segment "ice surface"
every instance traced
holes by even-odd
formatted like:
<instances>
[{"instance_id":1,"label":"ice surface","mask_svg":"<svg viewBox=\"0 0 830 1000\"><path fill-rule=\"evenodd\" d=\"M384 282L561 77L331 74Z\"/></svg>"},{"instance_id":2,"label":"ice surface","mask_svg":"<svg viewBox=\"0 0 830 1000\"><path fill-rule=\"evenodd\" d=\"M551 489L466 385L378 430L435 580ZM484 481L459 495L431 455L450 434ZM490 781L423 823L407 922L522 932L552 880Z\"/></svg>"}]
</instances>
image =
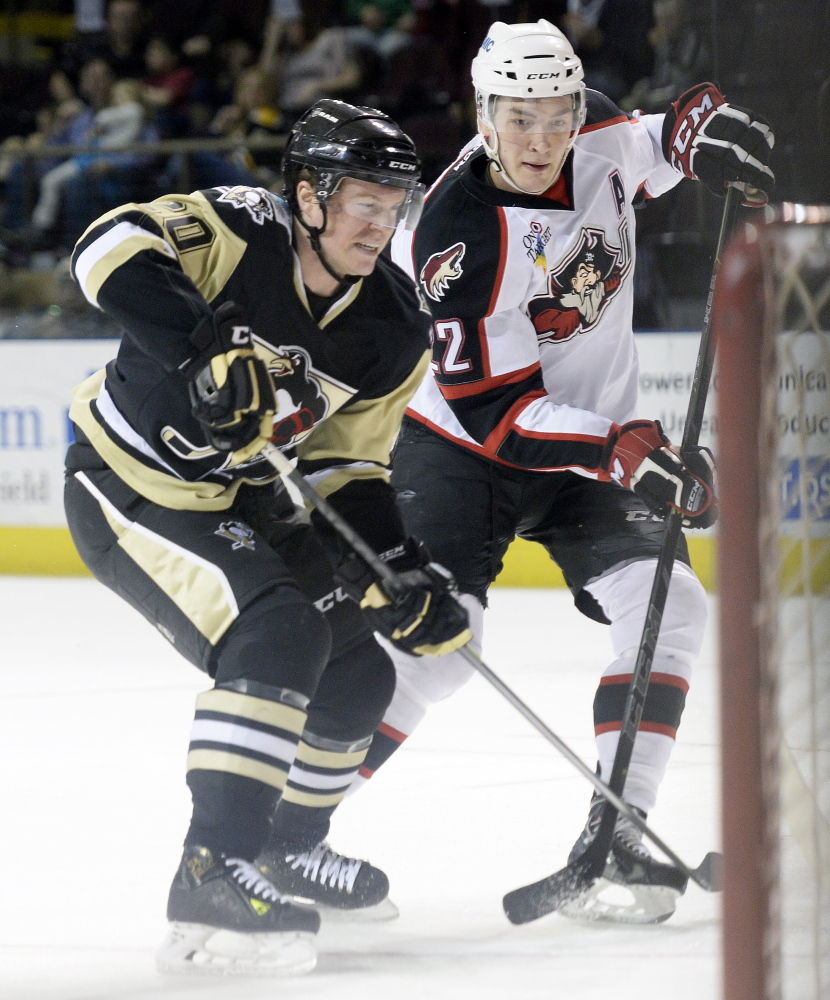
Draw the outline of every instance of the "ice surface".
<instances>
[{"instance_id":1,"label":"ice surface","mask_svg":"<svg viewBox=\"0 0 830 1000\"><path fill-rule=\"evenodd\" d=\"M190 810L183 772L195 695L210 684L135 612L93 580L0 578L2 685L0 720L2 831L0 838L0 999L7 1000L257 1000L268 997L349 1000L715 1000L720 997L719 899L691 884L670 922L652 927L585 927L555 915L522 927L511 927L500 908L503 893L561 868L586 815L592 787L480 677L436 709L389 766L337 811L330 840L338 851L370 859L388 872L401 918L392 924L325 927L319 937L319 965L311 975L291 980L236 980L165 977L155 971L153 955L165 932L165 902ZM576 752L593 764L591 704L598 674L611 655L606 630L575 612L565 591L496 589L487 618L484 658ZM719 844L715 656L711 637L696 668L676 751L650 824L692 867Z\"/></svg>"}]
</instances>

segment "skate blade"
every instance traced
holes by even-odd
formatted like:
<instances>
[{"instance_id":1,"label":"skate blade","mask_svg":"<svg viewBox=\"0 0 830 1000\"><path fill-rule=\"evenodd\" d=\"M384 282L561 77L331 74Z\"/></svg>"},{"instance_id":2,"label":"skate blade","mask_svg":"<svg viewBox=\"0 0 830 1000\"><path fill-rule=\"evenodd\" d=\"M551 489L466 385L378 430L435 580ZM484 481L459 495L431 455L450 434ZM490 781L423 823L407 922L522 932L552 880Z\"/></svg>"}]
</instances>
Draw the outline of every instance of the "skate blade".
<instances>
[{"instance_id":1,"label":"skate blade","mask_svg":"<svg viewBox=\"0 0 830 1000\"><path fill-rule=\"evenodd\" d=\"M372 906L351 909L327 906L323 904L316 904L316 908L320 915L323 922L340 924L351 923L370 923L387 922L395 920L399 917L399 909L388 897L379 903Z\"/></svg>"},{"instance_id":2,"label":"skate blade","mask_svg":"<svg viewBox=\"0 0 830 1000\"><path fill-rule=\"evenodd\" d=\"M604 922L612 923L653 924L665 921L674 913L677 899L680 893L672 887L637 884L621 884L602 877L595 882L593 886L576 899L562 905L557 912L570 919L587 923Z\"/></svg>"},{"instance_id":3,"label":"skate blade","mask_svg":"<svg viewBox=\"0 0 830 1000\"><path fill-rule=\"evenodd\" d=\"M197 924L173 922L156 957L157 966L160 972L245 976L289 976L305 974L315 967L317 960L312 934L300 932L266 933L243 933Z\"/></svg>"}]
</instances>

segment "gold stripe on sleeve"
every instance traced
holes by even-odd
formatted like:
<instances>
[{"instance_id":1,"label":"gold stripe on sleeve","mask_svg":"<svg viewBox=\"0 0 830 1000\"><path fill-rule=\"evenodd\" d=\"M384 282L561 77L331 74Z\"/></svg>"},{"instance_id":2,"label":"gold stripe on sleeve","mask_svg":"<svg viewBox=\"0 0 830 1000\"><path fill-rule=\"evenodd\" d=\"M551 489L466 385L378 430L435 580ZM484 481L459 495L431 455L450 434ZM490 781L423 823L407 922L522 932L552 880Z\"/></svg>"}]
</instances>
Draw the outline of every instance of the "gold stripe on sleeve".
<instances>
[{"instance_id":1,"label":"gold stripe on sleeve","mask_svg":"<svg viewBox=\"0 0 830 1000\"><path fill-rule=\"evenodd\" d=\"M130 225L130 234L110 248L96 261L83 278L83 292L92 304L98 305L98 295L103 285L113 272L135 255L146 250L152 250L171 258L170 248L163 238L137 226ZM95 251L97 243L103 243L109 234L105 234L83 253ZM79 265L84 257L82 253L77 261Z\"/></svg>"},{"instance_id":2,"label":"gold stripe on sleeve","mask_svg":"<svg viewBox=\"0 0 830 1000\"><path fill-rule=\"evenodd\" d=\"M225 772L256 780L283 791L287 780L287 772L254 759L224 751L203 748L191 750L187 757L187 771L198 770L209 770Z\"/></svg>"}]
</instances>

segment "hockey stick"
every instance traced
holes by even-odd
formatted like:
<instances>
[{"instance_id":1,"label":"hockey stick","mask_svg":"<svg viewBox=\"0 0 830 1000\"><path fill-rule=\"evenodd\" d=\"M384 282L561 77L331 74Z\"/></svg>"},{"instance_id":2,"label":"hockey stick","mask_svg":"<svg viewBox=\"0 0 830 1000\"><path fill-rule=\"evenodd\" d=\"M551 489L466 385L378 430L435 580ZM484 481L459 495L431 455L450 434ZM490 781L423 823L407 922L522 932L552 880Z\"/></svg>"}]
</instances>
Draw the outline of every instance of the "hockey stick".
<instances>
[{"instance_id":1,"label":"hockey stick","mask_svg":"<svg viewBox=\"0 0 830 1000\"><path fill-rule=\"evenodd\" d=\"M717 878L708 855L697 869L690 868L652 831L641 817L627 804L593 771L468 647L463 647L458 652L494 687L557 749L591 782L599 793L603 795L669 857L681 873L709 891L715 891ZM365 562L383 583L391 597L407 590L394 571L384 563L365 541L295 468L276 446L269 442L262 450L262 454L284 478L291 482L297 489Z\"/></svg>"},{"instance_id":2,"label":"hockey stick","mask_svg":"<svg viewBox=\"0 0 830 1000\"><path fill-rule=\"evenodd\" d=\"M513 923L525 923L554 911L587 891L603 874L612 845L618 812L622 812L630 819L629 813L619 809L619 797L623 792L649 683L652 664L668 593L683 517L678 511L672 510L667 518L637 657L624 708L619 739L609 784L616 797L607 796L596 837L582 856L551 876L508 893L502 901L508 917ZM738 188L731 185L727 193L710 281L695 371L680 451L697 446L714 362L715 347L711 332L711 311L720 260L733 231L743 196ZM722 856L714 852L707 855L700 867L710 889L716 889ZM665 852L676 865L675 857Z\"/></svg>"}]
</instances>

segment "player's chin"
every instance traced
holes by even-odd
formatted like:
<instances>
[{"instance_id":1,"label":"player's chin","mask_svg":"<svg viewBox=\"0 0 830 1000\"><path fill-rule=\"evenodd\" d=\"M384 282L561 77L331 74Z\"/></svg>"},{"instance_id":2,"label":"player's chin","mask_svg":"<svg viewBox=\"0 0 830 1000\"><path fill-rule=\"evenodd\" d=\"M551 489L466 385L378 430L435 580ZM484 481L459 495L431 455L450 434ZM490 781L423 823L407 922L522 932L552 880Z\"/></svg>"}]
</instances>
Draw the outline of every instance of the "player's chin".
<instances>
[{"instance_id":1,"label":"player's chin","mask_svg":"<svg viewBox=\"0 0 830 1000\"><path fill-rule=\"evenodd\" d=\"M349 260L352 266L351 273L364 274L369 274L374 268L383 246L375 244L356 243L351 246L349 253Z\"/></svg>"},{"instance_id":2,"label":"player's chin","mask_svg":"<svg viewBox=\"0 0 830 1000\"><path fill-rule=\"evenodd\" d=\"M555 182L559 169L549 163L538 165L524 162L519 165L517 173L519 174L519 186L529 194L541 194Z\"/></svg>"}]
</instances>

